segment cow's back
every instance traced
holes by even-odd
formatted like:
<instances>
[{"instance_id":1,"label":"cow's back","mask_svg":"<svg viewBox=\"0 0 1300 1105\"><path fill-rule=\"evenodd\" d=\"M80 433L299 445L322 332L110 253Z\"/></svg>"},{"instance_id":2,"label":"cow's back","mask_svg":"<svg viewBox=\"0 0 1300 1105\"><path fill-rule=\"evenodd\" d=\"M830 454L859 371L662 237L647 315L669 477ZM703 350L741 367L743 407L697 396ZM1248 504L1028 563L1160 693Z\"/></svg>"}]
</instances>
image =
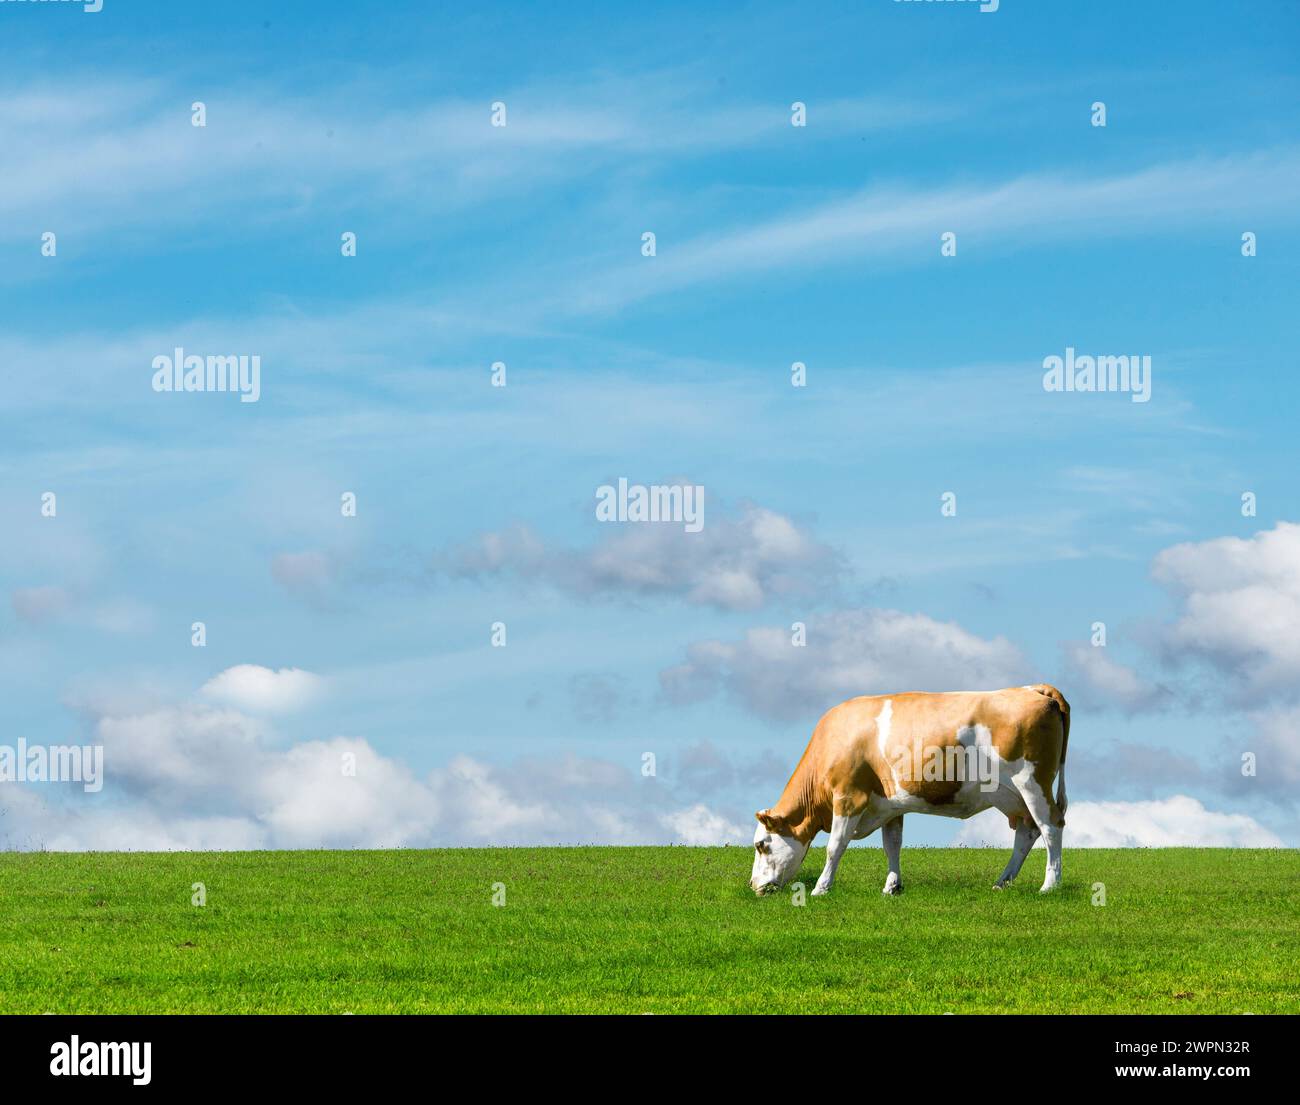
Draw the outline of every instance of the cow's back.
<instances>
[{"instance_id":1,"label":"cow's back","mask_svg":"<svg viewBox=\"0 0 1300 1105\"><path fill-rule=\"evenodd\" d=\"M990 748L1004 765L1030 763L1046 782L1055 774L1062 754L1065 706L1060 692L1046 685L973 692L910 692L853 698L833 708L819 722L810 747L823 779L833 793L859 792L893 795L902 789L937 806L954 800L961 782L950 778L926 779L923 772L908 771L905 766L919 763L927 755L951 755L972 745Z\"/></svg>"}]
</instances>

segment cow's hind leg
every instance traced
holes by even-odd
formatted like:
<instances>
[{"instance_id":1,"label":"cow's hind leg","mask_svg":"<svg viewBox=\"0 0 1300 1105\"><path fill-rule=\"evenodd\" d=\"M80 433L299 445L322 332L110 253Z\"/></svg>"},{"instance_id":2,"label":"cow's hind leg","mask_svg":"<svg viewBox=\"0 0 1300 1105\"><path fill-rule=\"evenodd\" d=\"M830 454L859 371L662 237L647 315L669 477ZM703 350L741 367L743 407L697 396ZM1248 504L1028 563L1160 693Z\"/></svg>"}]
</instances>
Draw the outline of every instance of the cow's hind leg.
<instances>
[{"instance_id":1,"label":"cow's hind leg","mask_svg":"<svg viewBox=\"0 0 1300 1105\"><path fill-rule=\"evenodd\" d=\"M1026 858L1040 835L1040 831L1030 817L1022 817L1017 819L1014 844L1011 857L994 886L995 889L1002 889L1013 881L1017 877Z\"/></svg>"},{"instance_id":2,"label":"cow's hind leg","mask_svg":"<svg viewBox=\"0 0 1300 1105\"><path fill-rule=\"evenodd\" d=\"M1055 889L1059 885L1062 871L1062 857L1063 825L1049 825L1043 830L1048 856L1046 874L1044 883L1040 891L1045 893Z\"/></svg>"},{"instance_id":3,"label":"cow's hind leg","mask_svg":"<svg viewBox=\"0 0 1300 1105\"><path fill-rule=\"evenodd\" d=\"M839 863L851 840L862 814L847 815L836 812L833 816L827 848L826 864L812 892L813 895L825 895L831 888Z\"/></svg>"},{"instance_id":4,"label":"cow's hind leg","mask_svg":"<svg viewBox=\"0 0 1300 1105\"><path fill-rule=\"evenodd\" d=\"M1044 882L1040 890L1045 893L1055 889L1060 882L1062 867L1062 845L1064 817L1045 787L1041 786L1033 774L1028 773L1013 780L1036 826L1043 836L1047 851L1047 864Z\"/></svg>"},{"instance_id":5,"label":"cow's hind leg","mask_svg":"<svg viewBox=\"0 0 1300 1105\"><path fill-rule=\"evenodd\" d=\"M888 895L902 894L904 888L901 881L900 858L903 829L903 817L899 816L882 827L882 841L889 868L889 872L882 893Z\"/></svg>"}]
</instances>

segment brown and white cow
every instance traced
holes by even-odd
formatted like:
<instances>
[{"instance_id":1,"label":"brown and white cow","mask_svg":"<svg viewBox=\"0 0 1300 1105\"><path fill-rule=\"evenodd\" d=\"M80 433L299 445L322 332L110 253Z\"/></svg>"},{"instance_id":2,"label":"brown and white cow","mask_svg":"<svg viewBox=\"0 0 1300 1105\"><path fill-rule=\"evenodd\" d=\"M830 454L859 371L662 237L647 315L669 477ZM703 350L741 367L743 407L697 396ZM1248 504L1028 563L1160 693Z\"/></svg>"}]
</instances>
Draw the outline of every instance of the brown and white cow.
<instances>
[{"instance_id":1,"label":"brown and white cow","mask_svg":"<svg viewBox=\"0 0 1300 1105\"><path fill-rule=\"evenodd\" d=\"M911 693L852 698L822 716L796 769L775 807L758 812L751 886L760 895L782 887L795 876L817 832L829 831L826 862L812 894L827 894L848 844L880 828L889 870L883 893L896 894L903 890L899 869L903 815L916 812L963 818L993 807L1007 815L1016 834L1011 858L994 886L999 890L1014 880L1040 833L1045 839L1048 859L1043 892L1055 889L1061 877L1061 852L1066 802L1064 768L1069 729L1069 705L1056 687L1042 684L987 692Z\"/></svg>"}]
</instances>

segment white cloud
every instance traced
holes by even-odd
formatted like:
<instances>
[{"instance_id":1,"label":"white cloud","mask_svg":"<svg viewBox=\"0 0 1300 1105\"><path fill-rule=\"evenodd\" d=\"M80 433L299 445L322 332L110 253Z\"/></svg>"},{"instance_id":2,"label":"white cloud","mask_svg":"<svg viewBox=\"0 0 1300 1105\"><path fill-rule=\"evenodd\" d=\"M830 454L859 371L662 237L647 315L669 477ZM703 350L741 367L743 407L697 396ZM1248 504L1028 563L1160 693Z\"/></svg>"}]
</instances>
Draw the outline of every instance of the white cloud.
<instances>
[{"instance_id":1,"label":"white cloud","mask_svg":"<svg viewBox=\"0 0 1300 1105\"><path fill-rule=\"evenodd\" d=\"M92 851L252 850L271 846L263 828L249 818L234 816L193 816L165 814L144 805L122 807L99 804L76 806L46 801L44 795L31 788L8 787L4 796L4 818L0 822L0 847L13 850Z\"/></svg>"},{"instance_id":2,"label":"white cloud","mask_svg":"<svg viewBox=\"0 0 1300 1105\"><path fill-rule=\"evenodd\" d=\"M705 641L689 647L687 662L659 673L662 692L668 700L682 704L701 700L724 688L749 710L772 719L811 721L838 702L855 695L910 691L977 690L1030 682L1030 666L1017 649L1004 638L982 639L954 623L937 621L926 616L879 609L853 609L808 619L805 647L794 647L789 626L751 628L740 642Z\"/></svg>"},{"instance_id":3,"label":"white cloud","mask_svg":"<svg viewBox=\"0 0 1300 1105\"><path fill-rule=\"evenodd\" d=\"M446 767L432 775L433 786L450 808L449 815L466 838L490 842L503 843L526 839L536 839L545 832L550 809L539 800L540 789L530 793L524 788L510 786L510 780L489 765L464 755L455 757ZM557 818L551 828L558 828L562 822Z\"/></svg>"},{"instance_id":4,"label":"white cloud","mask_svg":"<svg viewBox=\"0 0 1300 1105\"><path fill-rule=\"evenodd\" d=\"M1225 678L1227 690L1239 696L1258 695L1294 698L1300 691L1300 543L1300 525L1281 521L1275 528L1246 539L1230 537L1173 546L1157 555L1152 569L1155 579L1173 590L1182 603L1176 620L1163 631L1164 646L1175 660L1194 658L1206 661Z\"/></svg>"},{"instance_id":5,"label":"white cloud","mask_svg":"<svg viewBox=\"0 0 1300 1105\"><path fill-rule=\"evenodd\" d=\"M190 92L109 73L87 73L60 86L32 87L31 78L14 78L2 92L10 109L0 121L0 146L12 151L0 204L0 237L36 217L84 236L103 226L119 228L148 220L195 221L239 204L266 219L306 215L317 204L346 205L358 195L400 198L403 207L436 205L440 213L589 173L629 157L674 156L747 146L790 127L782 104L720 105L711 87L689 87L680 73L649 74L500 90L508 109L508 126L490 126L488 100L426 100L413 83L404 93L399 73L388 70L382 87L357 81L317 89L305 99L275 87L209 88L206 127L190 126ZM951 106L926 108L912 101L827 101L809 138L906 126L920 118L955 112ZM70 85L95 86L97 104L88 109ZM170 202L202 186L205 203ZM86 179L95 180L94 204L84 203ZM436 191L423 185L436 177Z\"/></svg>"},{"instance_id":6,"label":"white cloud","mask_svg":"<svg viewBox=\"0 0 1300 1105\"><path fill-rule=\"evenodd\" d=\"M1282 215L1293 206L1294 182L1300 163L1295 149L1283 149L1229 157L1159 164L1120 175L1040 174L957 187L879 186L819 205L799 204L794 213L719 231L682 242L657 256L655 266L627 265L585 280L580 289L565 291L591 310L612 310L633 301L703 283L775 269L787 271L865 256L917 256L916 243L933 235L935 226L961 226L963 242L980 242L996 249L998 242L1025 242L1023 231L1032 229L1035 243L1098 234L1145 233L1232 210L1252 214L1257 202Z\"/></svg>"},{"instance_id":7,"label":"white cloud","mask_svg":"<svg viewBox=\"0 0 1300 1105\"><path fill-rule=\"evenodd\" d=\"M280 755L268 755L258 789L260 804L256 815L277 847L357 847L396 848L429 838L442 810L429 788L400 763L381 755L364 740L342 737L296 744Z\"/></svg>"},{"instance_id":8,"label":"white cloud","mask_svg":"<svg viewBox=\"0 0 1300 1105\"><path fill-rule=\"evenodd\" d=\"M1242 746L1236 754L1252 751L1255 755L1255 776L1241 776L1239 762L1234 764L1233 785L1234 792L1248 791L1256 785L1269 792L1286 796L1294 809L1294 800L1300 785L1300 706L1290 706L1251 714L1254 725L1251 739L1241 741Z\"/></svg>"},{"instance_id":9,"label":"white cloud","mask_svg":"<svg viewBox=\"0 0 1300 1105\"><path fill-rule=\"evenodd\" d=\"M263 766L263 752L268 735L265 724L233 710L198 705L165 706L137 713L105 714L98 719L95 729L97 741L104 746L106 779L111 778L117 788L164 809L194 813L209 807L245 809L249 806Z\"/></svg>"},{"instance_id":10,"label":"white cloud","mask_svg":"<svg viewBox=\"0 0 1300 1105\"><path fill-rule=\"evenodd\" d=\"M1129 714L1154 711L1167 707L1174 696L1168 688L1145 680L1132 668L1112 659L1106 647L1076 642L1066 646L1067 674L1065 682L1071 689L1071 701L1075 705L1117 708Z\"/></svg>"},{"instance_id":11,"label":"white cloud","mask_svg":"<svg viewBox=\"0 0 1300 1105\"><path fill-rule=\"evenodd\" d=\"M634 764L571 756L561 759L526 759L499 766L462 753L422 777L360 738L338 736L284 744L265 722L234 710L184 702L138 713L105 714L95 723L95 737L104 747L104 791L93 795L72 787L6 787L0 831L0 847L59 850L313 848L548 845L553 844L713 844L745 841L747 820L737 809L719 808L717 795L734 784L777 786L789 765L731 759L705 743L664 759L664 778L644 779ZM1195 799L1181 795L1155 801L1071 803L1066 819L1069 847L1188 846L1281 846L1280 838L1248 816L1208 810ZM1300 777L1300 764L1289 741L1294 719L1277 717L1278 762L1261 755L1261 771L1277 772L1278 781ZM1005 818L991 813L964 824L954 843L1010 845Z\"/></svg>"},{"instance_id":12,"label":"white cloud","mask_svg":"<svg viewBox=\"0 0 1300 1105\"><path fill-rule=\"evenodd\" d=\"M339 736L285 744L264 722L235 711L190 702L133 713L102 715L95 724L95 739L104 746L104 791L89 795L77 788L18 786L6 788L0 808L0 847L55 850L319 848L704 843L728 842L743 837L735 819L697 802L685 808L668 778L645 779L629 764L573 756L496 765L462 753L422 777L359 738Z\"/></svg>"},{"instance_id":13,"label":"white cloud","mask_svg":"<svg viewBox=\"0 0 1300 1105\"><path fill-rule=\"evenodd\" d=\"M833 582L839 573L838 561L831 549L813 540L785 515L750 504L734 516L714 515L699 533L687 533L680 523L610 523L603 538L588 549L551 549L526 525L486 534L437 558L438 567L454 577L479 579L503 574L540 581L580 596L670 596L693 604L727 610L752 610L782 596L808 594Z\"/></svg>"},{"instance_id":14,"label":"white cloud","mask_svg":"<svg viewBox=\"0 0 1300 1105\"><path fill-rule=\"evenodd\" d=\"M1283 847L1282 839L1249 816L1208 810L1196 799L1182 794L1151 801L1070 802L1066 815L1065 848L1192 847ZM991 810L962 824L952 843L970 847L1011 847L1014 836L1004 815Z\"/></svg>"},{"instance_id":15,"label":"white cloud","mask_svg":"<svg viewBox=\"0 0 1300 1105\"><path fill-rule=\"evenodd\" d=\"M673 834L674 842L694 846L706 846L733 843L745 843L750 839L745 830L702 804L697 804L688 808L662 815L660 820Z\"/></svg>"},{"instance_id":16,"label":"white cloud","mask_svg":"<svg viewBox=\"0 0 1300 1105\"><path fill-rule=\"evenodd\" d=\"M201 687L201 694L211 699L224 702L255 712L285 712L303 707L318 697L325 682L313 673L295 668L272 669L252 664L241 664L224 670Z\"/></svg>"}]
</instances>

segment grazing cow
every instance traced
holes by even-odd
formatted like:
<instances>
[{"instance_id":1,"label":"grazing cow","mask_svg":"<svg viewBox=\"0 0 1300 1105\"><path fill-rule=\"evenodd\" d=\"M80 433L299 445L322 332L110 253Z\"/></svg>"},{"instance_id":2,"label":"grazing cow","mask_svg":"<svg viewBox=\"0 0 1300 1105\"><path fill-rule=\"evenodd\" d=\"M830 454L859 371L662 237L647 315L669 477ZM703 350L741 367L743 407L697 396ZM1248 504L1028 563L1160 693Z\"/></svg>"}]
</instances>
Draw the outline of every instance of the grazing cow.
<instances>
[{"instance_id":1,"label":"grazing cow","mask_svg":"<svg viewBox=\"0 0 1300 1105\"><path fill-rule=\"evenodd\" d=\"M1039 834L1045 837L1048 858L1043 893L1059 885L1066 795L1064 773L1070 714L1067 701L1055 687L1040 684L988 692L910 693L853 698L831 709L819 722L796 769L776 806L758 812L751 886L760 895L782 887L795 876L817 832L829 831L826 862L812 894L827 894L848 843L880 829L890 871L882 892L895 895L903 891L899 867L904 814L916 812L963 818L992 807L1006 814L1016 834L1011 858L994 886L999 890L1014 880Z\"/></svg>"}]
</instances>

